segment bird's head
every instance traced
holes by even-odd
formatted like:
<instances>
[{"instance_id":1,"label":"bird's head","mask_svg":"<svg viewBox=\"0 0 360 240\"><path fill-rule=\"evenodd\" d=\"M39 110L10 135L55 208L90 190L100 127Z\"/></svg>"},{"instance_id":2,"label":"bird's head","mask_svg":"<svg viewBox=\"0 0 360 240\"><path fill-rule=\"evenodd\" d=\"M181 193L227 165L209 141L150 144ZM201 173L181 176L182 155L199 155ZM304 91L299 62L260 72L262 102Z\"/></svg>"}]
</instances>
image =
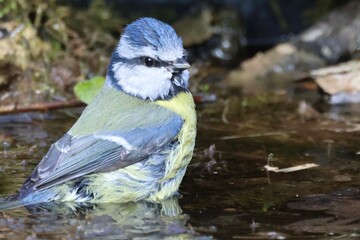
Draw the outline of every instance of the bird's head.
<instances>
[{"instance_id":1,"label":"bird's head","mask_svg":"<svg viewBox=\"0 0 360 240\"><path fill-rule=\"evenodd\" d=\"M153 18L142 18L126 26L117 47L112 56L108 71L107 80L115 87L129 94L143 99L152 101L162 99L168 99L174 96L179 92L188 90L188 85L189 73L188 69L190 66L186 59L186 53L182 45L182 41L171 26Z\"/></svg>"}]
</instances>

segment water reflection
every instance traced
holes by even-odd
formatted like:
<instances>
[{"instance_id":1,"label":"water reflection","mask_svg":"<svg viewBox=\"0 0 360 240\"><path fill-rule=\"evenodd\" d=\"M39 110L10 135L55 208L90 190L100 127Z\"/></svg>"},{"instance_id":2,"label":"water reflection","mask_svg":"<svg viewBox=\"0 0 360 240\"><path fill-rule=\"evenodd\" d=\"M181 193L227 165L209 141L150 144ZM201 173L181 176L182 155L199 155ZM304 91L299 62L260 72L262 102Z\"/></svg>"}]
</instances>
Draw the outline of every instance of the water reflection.
<instances>
[{"instance_id":1,"label":"water reflection","mask_svg":"<svg viewBox=\"0 0 360 240\"><path fill-rule=\"evenodd\" d=\"M172 198L160 203L138 202L132 202L124 204L110 204L92 205L68 203L49 203L29 206L25 208L20 208L3 212L0 221L0 227L5 238L10 237L20 239L24 239L30 235L31 239L36 238L52 237L60 238L91 239L95 238L108 239L130 239L137 238L156 239L169 237L190 239L197 238L196 234L187 226L188 215L183 214L178 202L178 198Z\"/></svg>"}]
</instances>

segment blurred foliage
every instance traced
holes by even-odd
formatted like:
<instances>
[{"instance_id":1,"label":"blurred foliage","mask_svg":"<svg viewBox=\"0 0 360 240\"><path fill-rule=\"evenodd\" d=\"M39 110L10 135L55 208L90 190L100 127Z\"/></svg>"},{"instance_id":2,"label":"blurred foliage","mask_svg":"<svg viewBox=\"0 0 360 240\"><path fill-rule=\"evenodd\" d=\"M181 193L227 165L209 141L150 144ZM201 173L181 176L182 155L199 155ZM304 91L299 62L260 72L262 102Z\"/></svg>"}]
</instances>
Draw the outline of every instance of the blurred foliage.
<instances>
[{"instance_id":1,"label":"blurred foliage","mask_svg":"<svg viewBox=\"0 0 360 240\"><path fill-rule=\"evenodd\" d=\"M70 99L74 97L72 89L75 84L82 79L88 79L98 75L105 75L110 53L116 44L122 28L121 24L123 21L113 13L113 9L106 6L104 1L98 0L91 1L89 7L82 9L74 8L70 5L59 4L57 0L35 0L31 1L21 0L0 0L0 28L5 32L0 45L0 67L10 65L17 69L21 69L22 73L17 73L16 77L7 76L0 79L2 88L0 94L4 96L2 100L2 105L11 104L16 101L19 105L26 105L35 102ZM91 92L84 97L80 88L80 99L86 102L91 96ZM101 82L99 77L94 79L97 84Z\"/></svg>"},{"instance_id":2,"label":"blurred foliage","mask_svg":"<svg viewBox=\"0 0 360 240\"><path fill-rule=\"evenodd\" d=\"M55 40L63 44L67 44L68 38L68 34L69 30L64 22L64 18L69 17L70 13L70 9L66 7L58 6L55 0L36 0L32 1L18 0L0 0L0 18L10 21L17 21L26 25L30 25L36 29L38 35L47 41L51 40Z\"/></svg>"},{"instance_id":3,"label":"blurred foliage","mask_svg":"<svg viewBox=\"0 0 360 240\"><path fill-rule=\"evenodd\" d=\"M18 8L18 1L12 0L0 0L0 18L2 18L8 14L13 12L17 10Z\"/></svg>"},{"instance_id":4,"label":"blurred foliage","mask_svg":"<svg viewBox=\"0 0 360 240\"><path fill-rule=\"evenodd\" d=\"M68 19L67 23L70 27L71 25L75 31L83 35L88 34L92 35L97 32L101 32L107 34L114 34L117 39L120 32L125 21L123 20L116 14L106 5L105 1L99 0L93 0L88 8L84 9L76 9L76 14L72 14L71 19Z\"/></svg>"},{"instance_id":5,"label":"blurred foliage","mask_svg":"<svg viewBox=\"0 0 360 240\"><path fill-rule=\"evenodd\" d=\"M37 31L39 36L46 41L50 41L55 48L59 48L59 42L62 47L69 48L69 39L79 37L84 38L89 48L93 47L112 48L116 42L124 22L101 0L93 0L88 8L84 9L74 9L70 6L58 4L56 0L35 0L31 1L21 0L0 0L0 18L32 25Z\"/></svg>"},{"instance_id":6,"label":"blurred foliage","mask_svg":"<svg viewBox=\"0 0 360 240\"><path fill-rule=\"evenodd\" d=\"M105 77L97 76L87 81L82 81L77 83L74 88L74 92L77 98L84 102L84 103L88 104L95 96L101 89L105 81Z\"/></svg>"}]
</instances>

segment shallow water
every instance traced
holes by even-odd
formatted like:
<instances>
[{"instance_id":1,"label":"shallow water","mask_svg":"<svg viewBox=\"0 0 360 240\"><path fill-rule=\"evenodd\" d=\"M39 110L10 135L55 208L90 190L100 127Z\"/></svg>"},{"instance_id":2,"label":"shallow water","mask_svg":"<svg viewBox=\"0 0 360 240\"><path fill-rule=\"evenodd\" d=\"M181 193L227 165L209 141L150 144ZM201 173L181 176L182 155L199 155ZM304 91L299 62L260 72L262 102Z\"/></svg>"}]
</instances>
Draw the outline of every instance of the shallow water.
<instances>
[{"instance_id":1,"label":"shallow water","mask_svg":"<svg viewBox=\"0 0 360 240\"><path fill-rule=\"evenodd\" d=\"M198 134L195 154L180 189L181 197L172 199L160 204L153 204L144 202L124 204L111 204L92 206L56 205L45 205L22 208L2 212L0 219L0 238L21 239L76 239L89 238L112 239L163 239L282 239L286 238L303 239L360 238L360 195L359 191L360 153L360 107L355 105L349 106L325 107L317 117L311 120L306 120L297 113L298 103L290 100L285 96L273 96L268 98L242 99L235 97L198 107ZM0 116L0 194L4 196L15 193L47 150L52 142L58 138L72 125L81 109L74 109L41 113L34 113ZM273 153L269 166L283 168L309 163L317 163L318 167L287 173L267 172L264 167L268 162L268 156Z\"/></svg>"}]
</instances>

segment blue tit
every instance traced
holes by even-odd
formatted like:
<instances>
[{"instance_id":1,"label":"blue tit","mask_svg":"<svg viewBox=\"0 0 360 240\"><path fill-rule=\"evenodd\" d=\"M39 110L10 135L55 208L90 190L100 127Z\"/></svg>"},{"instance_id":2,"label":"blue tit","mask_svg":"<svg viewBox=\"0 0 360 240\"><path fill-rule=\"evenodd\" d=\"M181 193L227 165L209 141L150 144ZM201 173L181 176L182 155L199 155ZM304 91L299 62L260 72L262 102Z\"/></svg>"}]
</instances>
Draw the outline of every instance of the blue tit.
<instances>
[{"instance_id":1,"label":"blue tit","mask_svg":"<svg viewBox=\"0 0 360 240\"><path fill-rule=\"evenodd\" d=\"M144 201L159 202L172 196L177 192L193 153L196 134L196 116L193 98L188 89L189 67L181 40L171 26L152 18L141 18L126 27L113 54L107 71L106 82L101 90L85 109L80 117L67 133L51 146L49 150L23 185L17 195L17 200L25 204L55 201L65 202L69 201L95 203Z\"/></svg>"}]
</instances>

